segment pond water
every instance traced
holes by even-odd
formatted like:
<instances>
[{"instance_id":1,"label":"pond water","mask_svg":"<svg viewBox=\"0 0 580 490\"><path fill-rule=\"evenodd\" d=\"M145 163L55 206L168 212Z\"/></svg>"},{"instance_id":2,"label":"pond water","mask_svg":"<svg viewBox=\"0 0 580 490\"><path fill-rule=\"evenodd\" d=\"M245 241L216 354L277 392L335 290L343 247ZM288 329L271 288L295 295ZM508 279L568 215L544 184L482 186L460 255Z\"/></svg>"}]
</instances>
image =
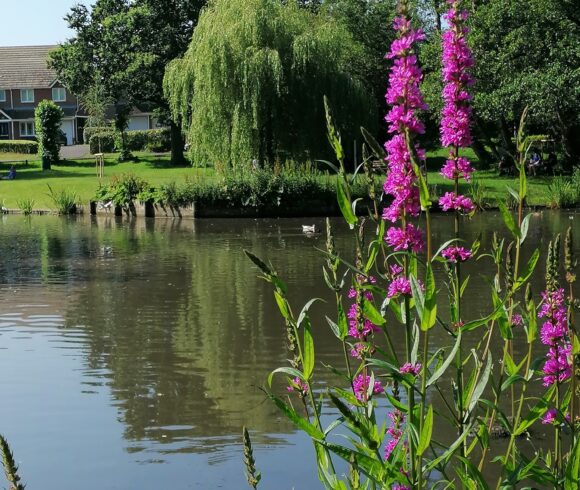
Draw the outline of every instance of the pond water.
<instances>
[{"instance_id":1,"label":"pond water","mask_svg":"<svg viewBox=\"0 0 580 490\"><path fill-rule=\"evenodd\" d=\"M311 297L330 298L322 278L324 236L309 238L300 232L305 220L125 220L112 218L0 217L0 365L2 392L0 407L0 432L10 441L27 488L41 490L73 489L94 490L121 489L245 489L240 429L246 424L251 431L258 468L263 472L262 489L319 488L310 441L285 421L260 390L271 370L286 363L284 332L269 286L257 278L257 272L243 253L244 247L271 261L289 285L291 299L297 309ZM571 225L580 239L580 215L543 211L532 216L527 253L537 246L544 252L551 237ZM320 391L331 379L320 362L342 366L342 355L322 316L332 313L328 305L316 304L313 311ZM472 279L465 305L466 320L486 314L488 291L478 275L488 265L482 261L468 264ZM503 228L498 215L488 212L462 224L466 237L482 236L483 247L488 250L492 232ZM446 239L453 225L448 218L436 215L433 236L436 244ZM350 231L336 219L337 244L347 258L352 254L346 239ZM450 345L449 337L442 331L436 331L433 344Z\"/></svg>"}]
</instances>

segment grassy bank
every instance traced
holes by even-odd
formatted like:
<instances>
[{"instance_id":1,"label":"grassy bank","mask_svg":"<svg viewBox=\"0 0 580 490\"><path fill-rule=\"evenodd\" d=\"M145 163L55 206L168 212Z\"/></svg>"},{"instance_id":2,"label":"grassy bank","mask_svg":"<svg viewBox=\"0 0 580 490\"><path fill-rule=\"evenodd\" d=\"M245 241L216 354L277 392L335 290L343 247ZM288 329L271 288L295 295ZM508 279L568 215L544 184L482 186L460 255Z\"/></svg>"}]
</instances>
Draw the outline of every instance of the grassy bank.
<instances>
[{"instance_id":1,"label":"grassy bank","mask_svg":"<svg viewBox=\"0 0 580 490\"><path fill-rule=\"evenodd\" d=\"M15 164L17 177L15 181L0 180L0 201L6 208L17 208L18 201L28 198L35 200L35 209L50 209L54 206L48 194L47 183L56 191L63 189L76 192L80 202L88 203L94 196L100 182L96 176L95 163L93 159L68 161L60 165L53 166L52 170L43 172L39 161L34 161L25 166L24 162ZM109 156L105 162L105 173L102 182L107 183L115 176L131 173L137 175L155 186L174 181L179 182L187 178L212 179L215 174L212 170L170 166L168 156L159 157L140 153L138 162L117 162L115 157ZM4 177L7 173L11 164L0 163L0 172Z\"/></svg>"},{"instance_id":2,"label":"grassy bank","mask_svg":"<svg viewBox=\"0 0 580 490\"><path fill-rule=\"evenodd\" d=\"M94 159L68 161L56 166L50 171L42 172L39 160L15 163L18 177L14 181L0 180L0 203L7 208L17 208L19 203L26 199L34 200L34 209L51 209L55 206L48 194L48 184L56 191L63 189L76 192L80 203L86 203L95 196L96 191L100 184L108 184L112 178L125 174L132 174L148 183L151 187L158 188L165 184L173 182L180 184L188 180L207 185L217 181L218 177L213 169L205 168L175 167L171 166L167 155L160 156L138 152L138 162L117 163L115 155L107 155L105 162L105 175L101 182L96 176ZM494 170L479 171L472 184L462 184L461 192L470 195L476 195L476 200L489 206L495 206L499 200L508 198L507 186L518 187L515 177L499 176ZM548 186L553 181L553 177L531 177L529 181L529 191L528 204L534 206L545 206L549 200ZM429 184L435 197L452 190L452 184L439 175L437 162L430 163ZM0 163L0 174L6 175L11 163ZM444 156L435 154L433 160L444 160Z\"/></svg>"}]
</instances>

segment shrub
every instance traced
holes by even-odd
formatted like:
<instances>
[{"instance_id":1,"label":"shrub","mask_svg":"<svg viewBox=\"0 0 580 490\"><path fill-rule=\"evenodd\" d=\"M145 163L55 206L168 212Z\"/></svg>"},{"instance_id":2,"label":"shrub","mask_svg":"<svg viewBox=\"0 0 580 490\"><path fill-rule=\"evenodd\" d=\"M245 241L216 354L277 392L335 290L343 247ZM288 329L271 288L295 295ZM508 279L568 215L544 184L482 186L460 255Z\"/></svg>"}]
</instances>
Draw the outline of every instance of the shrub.
<instances>
[{"instance_id":1,"label":"shrub","mask_svg":"<svg viewBox=\"0 0 580 490\"><path fill-rule=\"evenodd\" d=\"M0 152L18 153L25 154L36 154L38 151L38 144L36 141L22 140L0 140Z\"/></svg>"},{"instance_id":2,"label":"shrub","mask_svg":"<svg viewBox=\"0 0 580 490\"><path fill-rule=\"evenodd\" d=\"M85 127L83 131L83 140L85 144L89 144L90 140L91 137L95 134L105 133L109 132L113 133L114 131L111 127L101 126L94 126L92 127Z\"/></svg>"},{"instance_id":3,"label":"shrub","mask_svg":"<svg viewBox=\"0 0 580 490\"><path fill-rule=\"evenodd\" d=\"M57 163L60 159L61 135L61 130L60 125L65 112L51 100L42 100L35 110L35 129L38 141L38 154L42 159L43 170L50 169L52 164Z\"/></svg>"},{"instance_id":4,"label":"shrub","mask_svg":"<svg viewBox=\"0 0 580 490\"><path fill-rule=\"evenodd\" d=\"M145 151L162 152L170 150L171 142L170 130L167 127L162 129L141 130L129 131L126 132L126 142L127 148L131 151ZM116 147L120 148L120 135L116 135Z\"/></svg>"},{"instance_id":5,"label":"shrub","mask_svg":"<svg viewBox=\"0 0 580 490\"><path fill-rule=\"evenodd\" d=\"M152 190L148 183L142 179L132 174L124 174L120 176L114 176L108 186L100 186L95 196L98 201L111 201L117 206L127 206L144 194L145 191L152 192Z\"/></svg>"},{"instance_id":6,"label":"shrub","mask_svg":"<svg viewBox=\"0 0 580 490\"><path fill-rule=\"evenodd\" d=\"M100 133L96 133L91 136L89 142L89 148L91 154L102 153L112 153L115 149L115 137L114 132L110 131Z\"/></svg>"}]
</instances>

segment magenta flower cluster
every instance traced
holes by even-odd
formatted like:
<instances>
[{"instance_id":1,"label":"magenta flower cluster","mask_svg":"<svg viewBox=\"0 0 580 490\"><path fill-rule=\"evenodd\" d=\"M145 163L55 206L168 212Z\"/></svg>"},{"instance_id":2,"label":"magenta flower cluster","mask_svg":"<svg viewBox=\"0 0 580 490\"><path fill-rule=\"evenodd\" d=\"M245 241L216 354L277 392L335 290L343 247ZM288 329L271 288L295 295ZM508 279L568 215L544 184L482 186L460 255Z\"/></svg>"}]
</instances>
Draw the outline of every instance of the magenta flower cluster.
<instances>
[{"instance_id":1,"label":"magenta flower cluster","mask_svg":"<svg viewBox=\"0 0 580 490\"><path fill-rule=\"evenodd\" d=\"M541 342L550 347L549 348L546 361L543 368L543 384L547 387L557 382L563 382L571 376L571 351L572 349L569 338L569 330L567 320L567 309L565 304L564 289L559 289L554 291L547 291L542 293L543 302L537 317L545 319L541 329Z\"/></svg>"},{"instance_id":2,"label":"magenta flower cluster","mask_svg":"<svg viewBox=\"0 0 580 490\"><path fill-rule=\"evenodd\" d=\"M387 414L390 420L389 428L387 429L387 433L390 437L390 438L385 447L384 454L385 461L389 458L399 443L400 440L403 435L402 427L405 421L405 416L399 409L395 409Z\"/></svg>"},{"instance_id":3,"label":"magenta flower cluster","mask_svg":"<svg viewBox=\"0 0 580 490\"><path fill-rule=\"evenodd\" d=\"M400 367L400 372L404 374L408 373L413 375L414 376L418 376L422 368L422 364L420 363L413 364L409 362L407 362Z\"/></svg>"},{"instance_id":4,"label":"magenta flower cluster","mask_svg":"<svg viewBox=\"0 0 580 490\"><path fill-rule=\"evenodd\" d=\"M419 216L421 210L418 187L406 136L424 133L425 127L418 117L417 112L427 108L420 90L422 75L414 49L414 44L425 39L425 35L422 30L413 28L410 21L403 14L394 19L394 28L397 32L397 38L392 44L387 57L394 61L389 75L389 86L386 96L386 101L391 107L386 117L389 132L392 136L385 146L389 168L384 187L385 194L392 196L391 204L383 210L383 218L393 223L411 217ZM385 239L388 245L396 250L410 250L416 253L423 249L423 239L420 231L410 223L400 227L393 226L387 231ZM415 152L419 160L424 161L426 153L416 145Z\"/></svg>"},{"instance_id":5,"label":"magenta flower cluster","mask_svg":"<svg viewBox=\"0 0 580 490\"><path fill-rule=\"evenodd\" d=\"M444 83L443 94L444 103L440 129L442 146L450 148L450 155L441 171L441 175L456 182L462 178L469 181L473 172L472 164L465 158L459 156L459 148L471 147L472 141L470 126L472 110L470 103L472 97L468 90L474 81L470 71L474 64L473 58L467 42L468 29L465 24L468 16L467 12L459 9L459 0L447 0L451 7L444 16L450 27L442 34L443 46L443 52L442 56L443 68L442 74ZM439 202L444 211L453 210L463 213L469 213L473 211L474 207L470 199L453 192L445 194Z\"/></svg>"},{"instance_id":6,"label":"magenta flower cluster","mask_svg":"<svg viewBox=\"0 0 580 490\"><path fill-rule=\"evenodd\" d=\"M468 250L463 247L455 246L451 246L444 249L441 253L442 257L448 261L454 263L463 262L467 260L472 257L472 251Z\"/></svg>"},{"instance_id":7,"label":"magenta flower cluster","mask_svg":"<svg viewBox=\"0 0 580 490\"><path fill-rule=\"evenodd\" d=\"M371 376L360 374L353 381L353 388L355 396L358 400L362 402L366 399L370 384L371 380ZM372 392L374 394L378 394L383 392L384 390L383 386L381 385L379 381L374 381Z\"/></svg>"},{"instance_id":8,"label":"magenta flower cluster","mask_svg":"<svg viewBox=\"0 0 580 490\"><path fill-rule=\"evenodd\" d=\"M297 392L299 396L304 397L308 392L308 384L297 377L293 378L295 379L289 380L290 383L286 390L289 392Z\"/></svg>"}]
</instances>

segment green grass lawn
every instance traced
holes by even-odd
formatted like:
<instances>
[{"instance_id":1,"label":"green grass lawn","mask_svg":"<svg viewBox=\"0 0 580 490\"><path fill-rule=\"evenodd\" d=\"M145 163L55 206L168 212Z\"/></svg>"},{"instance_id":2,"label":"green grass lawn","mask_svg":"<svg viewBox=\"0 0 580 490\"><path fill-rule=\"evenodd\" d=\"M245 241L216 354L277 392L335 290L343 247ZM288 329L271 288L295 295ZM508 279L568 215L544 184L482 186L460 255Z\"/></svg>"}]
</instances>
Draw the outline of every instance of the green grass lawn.
<instances>
[{"instance_id":1,"label":"green grass lawn","mask_svg":"<svg viewBox=\"0 0 580 490\"><path fill-rule=\"evenodd\" d=\"M56 191L63 189L72 190L77 194L80 203L86 203L93 198L100 182L96 175L95 164L93 158L71 161L66 161L49 171L43 172L36 155L21 155L23 161L16 163L17 178L13 181L0 180L0 203L7 208L19 208L18 202L24 199L34 199L34 209L54 209L55 206L48 194L48 184ZM169 155L154 155L146 153L137 153L138 162L118 163L114 154L106 155L105 164L105 173L102 183L106 184L115 176L132 173L156 187L164 183L174 182L181 183L187 178L202 181L210 181L216 178L215 170L184 167L174 167L169 164ZM513 177L500 177L494 170L476 172L475 181L480 185L487 203L495 206L498 200L508 198L507 185L517 189L517 180ZM437 197L452 189L452 183L440 176L437 170L445 161L445 150L429 153L429 183ZM549 177L534 177L529 179L528 205L545 205L547 201L547 187L551 181ZM471 195L472 191L470 184L462 183L460 192ZM0 174L5 176L11 164L0 162ZM25 164L26 157L35 159ZM473 159L475 155L468 155Z\"/></svg>"},{"instance_id":2,"label":"green grass lawn","mask_svg":"<svg viewBox=\"0 0 580 490\"><path fill-rule=\"evenodd\" d=\"M76 161L68 161L54 167L49 171L42 171L40 162L36 160L25 166L24 162L15 164L17 174L16 181L0 180L0 203L7 208L18 208L18 202L24 198L34 199L34 209L55 209L54 204L48 194L48 184L56 191L63 189L72 190L77 194L80 203L88 203L93 197L101 181L96 176L95 163L93 159ZM173 181L180 182L187 178L210 179L214 178L214 170L185 167L170 167L168 156L157 156L138 153L139 162L130 162L118 163L115 156L106 156L104 176L101 183L106 184L115 176L130 173L140 177L154 186ZM0 163L0 174L6 176L11 164Z\"/></svg>"}]
</instances>

